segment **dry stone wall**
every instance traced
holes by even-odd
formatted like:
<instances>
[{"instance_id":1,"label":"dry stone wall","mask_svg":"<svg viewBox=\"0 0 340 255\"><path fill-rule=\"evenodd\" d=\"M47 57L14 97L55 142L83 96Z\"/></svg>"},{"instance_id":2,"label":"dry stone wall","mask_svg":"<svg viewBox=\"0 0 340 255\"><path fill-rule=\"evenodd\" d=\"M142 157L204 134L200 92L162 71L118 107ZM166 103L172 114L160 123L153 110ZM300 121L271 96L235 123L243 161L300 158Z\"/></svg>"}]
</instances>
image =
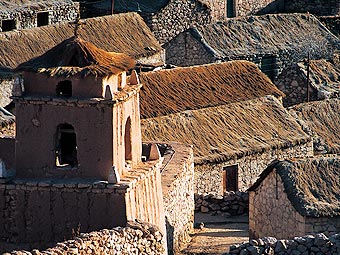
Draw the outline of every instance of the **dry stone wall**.
<instances>
[{"instance_id":1,"label":"dry stone wall","mask_svg":"<svg viewBox=\"0 0 340 255\"><path fill-rule=\"evenodd\" d=\"M164 254L164 250L162 242L162 235L156 226L144 223L130 222L126 228L119 227L111 229L104 229L96 232L92 232L84 234L81 234L73 239L61 243L57 243L55 246L44 251L40 251L35 249L30 252L21 250L13 251L9 253L4 253L7 255L19 255L28 254L41 255L56 254L60 255L79 254L94 254L99 255L110 254L114 255L117 254L134 254L157 255Z\"/></svg>"},{"instance_id":2,"label":"dry stone wall","mask_svg":"<svg viewBox=\"0 0 340 255\"><path fill-rule=\"evenodd\" d=\"M286 0L285 3L285 11L288 12L309 12L316 15L340 15L340 2L337 0L312 0L314 1L306 0Z\"/></svg>"},{"instance_id":3,"label":"dry stone wall","mask_svg":"<svg viewBox=\"0 0 340 255\"><path fill-rule=\"evenodd\" d=\"M243 243L245 244L231 246L229 253L225 253L228 255L234 254L237 255L259 255L266 254L279 255L283 254L288 255L323 255L327 254L332 255L340 254L340 234L333 235L328 238L325 234L320 233L320 234L302 236L294 238L290 240L278 240L273 237L265 237L260 239L252 240L248 243Z\"/></svg>"},{"instance_id":4,"label":"dry stone wall","mask_svg":"<svg viewBox=\"0 0 340 255\"><path fill-rule=\"evenodd\" d=\"M283 149L275 149L261 153L254 154L237 159L237 158L218 164L213 164L195 165L195 193L208 193L213 192L219 195L223 195L224 192L222 183L223 177L223 168L227 166L238 165L238 187L241 191L245 191L249 186L255 182L258 176L273 160L278 159L280 160L288 158L304 157L313 155L313 142L309 140L309 142Z\"/></svg>"},{"instance_id":5,"label":"dry stone wall","mask_svg":"<svg viewBox=\"0 0 340 255\"><path fill-rule=\"evenodd\" d=\"M236 1L236 16L243 16L261 14L270 13L274 13L278 12L284 8L284 1L282 0L261 0L263 1L255 0L240 0Z\"/></svg>"}]
</instances>

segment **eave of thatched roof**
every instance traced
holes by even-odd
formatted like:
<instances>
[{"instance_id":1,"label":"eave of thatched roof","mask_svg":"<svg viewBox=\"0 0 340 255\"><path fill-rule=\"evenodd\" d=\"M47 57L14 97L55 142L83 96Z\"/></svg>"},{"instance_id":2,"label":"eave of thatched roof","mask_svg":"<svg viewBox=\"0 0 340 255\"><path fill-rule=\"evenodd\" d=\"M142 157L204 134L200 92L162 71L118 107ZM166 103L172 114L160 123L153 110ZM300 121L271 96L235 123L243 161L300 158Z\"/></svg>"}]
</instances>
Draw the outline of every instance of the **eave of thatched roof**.
<instances>
[{"instance_id":1,"label":"eave of thatched roof","mask_svg":"<svg viewBox=\"0 0 340 255\"><path fill-rule=\"evenodd\" d=\"M135 13L128 13L81 20L80 23L82 24L78 32L80 38L84 40L92 43L97 47L106 51L111 52L124 53L135 59L145 57L149 57L162 50L162 49L141 17ZM53 47L74 36L74 23L62 23L52 25L34 28L33 29L0 33L0 68L12 69L25 62L33 58L41 55Z\"/></svg>"},{"instance_id":2,"label":"eave of thatched roof","mask_svg":"<svg viewBox=\"0 0 340 255\"><path fill-rule=\"evenodd\" d=\"M261 72L255 64L247 61L231 61L223 63L189 67L183 67L152 72L144 73L140 74L140 79L143 86L140 95L141 118L147 118L166 115L186 110L192 110L240 101L253 99L267 95L285 96L270 80L266 75Z\"/></svg>"},{"instance_id":3,"label":"eave of thatched roof","mask_svg":"<svg viewBox=\"0 0 340 255\"><path fill-rule=\"evenodd\" d=\"M53 6L57 6L60 7L61 5L70 4L74 4L72 0L48 0L50 1L44 0L1 0L0 3L0 16L6 14L11 13L22 12L26 11L27 12L30 10L45 10Z\"/></svg>"},{"instance_id":4,"label":"eave of thatched roof","mask_svg":"<svg viewBox=\"0 0 340 255\"><path fill-rule=\"evenodd\" d=\"M122 53L117 53L107 52L98 48L91 43L85 41L78 37L73 37L68 39L51 49L41 56L28 61L18 66L17 71L26 71L44 73L50 76L62 76L67 77L79 74L83 77L90 75L97 76L105 76L118 73L132 69L135 65L135 61L128 56Z\"/></svg>"},{"instance_id":5,"label":"eave of thatched roof","mask_svg":"<svg viewBox=\"0 0 340 255\"><path fill-rule=\"evenodd\" d=\"M266 177L275 169L284 184L284 188L288 198L294 207L301 215L309 217L327 217L340 216L340 157L329 157L325 158L319 157L317 158L311 158L288 161L275 162L262 172L259 178L249 191L255 191Z\"/></svg>"},{"instance_id":6,"label":"eave of thatched roof","mask_svg":"<svg viewBox=\"0 0 340 255\"><path fill-rule=\"evenodd\" d=\"M340 109L340 99L330 99L328 100L318 101L300 104L289 108L291 113L295 115L297 119L301 124L304 130L313 138L314 144L316 148L320 145L322 145L327 153L340 153Z\"/></svg>"},{"instance_id":7,"label":"eave of thatched roof","mask_svg":"<svg viewBox=\"0 0 340 255\"><path fill-rule=\"evenodd\" d=\"M189 30L194 37L205 46L208 51L217 59L227 59L233 56L248 56L255 53L269 54L295 49L300 54L305 53L300 50L310 49L311 52L315 52L326 51L327 49L340 48L340 40L334 35L319 21L313 15L305 14L272 14L268 15L243 17L231 19L203 26L198 26Z\"/></svg>"},{"instance_id":8,"label":"eave of thatched roof","mask_svg":"<svg viewBox=\"0 0 340 255\"><path fill-rule=\"evenodd\" d=\"M195 164L216 163L226 161L232 158L239 158L244 156L271 150L274 148L285 148L310 141L310 139L294 119L275 97L271 96L215 107L206 108L198 110L185 111L171 115L141 120L142 126L142 134L143 140L151 141L155 140L164 141L175 141L194 145Z\"/></svg>"}]
</instances>

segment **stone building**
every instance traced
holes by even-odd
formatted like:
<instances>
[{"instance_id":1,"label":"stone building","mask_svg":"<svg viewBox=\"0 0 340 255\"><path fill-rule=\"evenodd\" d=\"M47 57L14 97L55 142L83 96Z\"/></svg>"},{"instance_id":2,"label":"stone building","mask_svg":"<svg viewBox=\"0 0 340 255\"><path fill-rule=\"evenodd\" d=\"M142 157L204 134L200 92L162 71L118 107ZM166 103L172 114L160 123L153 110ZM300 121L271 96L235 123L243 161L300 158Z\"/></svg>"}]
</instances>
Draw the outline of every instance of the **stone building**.
<instances>
[{"instance_id":1,"label":"stone building","mask_svg":"<svg viewBox=\"0 0 340 255\"><path fill-rule=\"evenodd\" d=\"M286 239L309 234L322 232L328 235L334 234L340 232L340 201L339 197L340 177L340 159L337 157L317 157L304 159L279 161L272 164L262 172L258 180L249 190L249 228L250 238L256 239L260 237L271 236L281 239Z\"/></svg>"},{"instance_id":2,"label":"stone building","mask_svg":"<svg viewBox=\"0 0 340 255\"><path fill-rule=\"evenodd\" d=\"M305 14L271 14L273 15L254 16L231 19L221 22L217 22L209 25L193 27L181 33L165 45L167 63L182 66L187 66L239 59L246 59L258 64L262 71L275 81L283 69L306 58L309 52L311 59L330 59L335 51L340 49L340 40L334 35L318 20L313 15Z\"/></svg>"},{"instance_id":3,"label":"stone building","mask_svg":"<svg viewBox=\"0 0 340 255\"><path fill-rule=\"evenodd\" d=\"M337 0L304 0L285 0L284 3L284 8L286 12L309 12L316 15L323 16L329 16L334 15L332 16L340 15L340 2Z\"/></svg>"},{"instance_id":4,"label":"stone building","mask_svg":"<svg viewBox=\"0 0 340 255\"><path fill-rule=\"evenodd\" d=\"M155 67L164 65L164 52L155 38L140 16L135 13L129 13L90 19L80 20L80 25L78 32L81 37L100 48L110 52L119 52L124 53L137 60L137 65L141 67ZM1 93L0 100L0 107L4 107L12 101L9 98L14 82L21 83L23 82L15 78L19 75L12 70L22 63L40 55L56 45L69 38L74 35L75 25L72 23L63 23L27 30L2 33L0 43L0 80L0 89Z\"/></svg>"},{"instance_id":5,"label":"stone building","mask_svg":"<svg viewBox=\"0 0 340 255\"><path fill-rule=\"evenodd\" d=\"M0 32L25 29L30 28L42 26L67 21L74 21L79 14L79 3L75 2L71 0L55 0L51 1L41 0L0 0Z\"/></svg>"},{"instance_id":6,"label":"stone building","mask_svg":"<svg viewBox=\"0 0 340 255\"><path fill-rule=\"evenodd\" d=\"M146 22L161 44L165 43L181 32L196 24L204 25L228 18L237 16L254 15L260 13L267 13L276 12L283 8L283 0L246 0L160 0L156 1L144 0L138 0L134 1L114 1L113 12L139 12ZM112 0L103 0L99 1L83 1L82 4L83 15L90 16L109 15L112 11Z\"/></svg>"},{"instance_id":7,"label":"stone building","mask_svg":"<svg viewBox=\"0 0 340 255\"><path fill-rule=\"evenodd\" d=\"M307 103L300 104L289 108L290 114L295 117L298 122L299 122L303 129L309 136L313 138L314 148L314 154L340 154L340 136L339 132L340 128L340 118L339 114L340 110L340 99L330 99L328 100L318 101Z\"/></svg>"},{"instance_id":8,"label":"stone building","mask_svg":"<svg viewBox=\"0 0 340 255\"><path fill-rule=\"evenodd\" d=\"M328 60L325 59L315 60L300 62L291 66L284 70L279 76L277 85L280 90L284 92L286 96L283 101L285 106L289 106L309 101L322 100L330 98L338 98L340 95L340 61L339 56L337 53L332 59ZM309 90L308 92L307 86L309 86Z\"/></svg>"},{"instance_id":9,"label":"stone building","mask_svg":"<svg viewBox=\"0 0 340 255\"><path fill-rule=\"evenodd\" d=\"M14 89L13 98L16 105L16 135L9 150L15 149L15 176L10 176L7 172L2 172L0 190L0 205L2 213L0 219L0 250L27 247L41 247L69 238L77 231L86 232L126 225L127 221L136 219L155 224L165 237L165 223L160 172L161 160L158 153L151 154L146 162L142 162L142 148L139 113L139 91L141 86L134 71L129 83L126 82L126 72L135 66L135 62L125 54L107 52L76 36L64 41L42 55L20 65L17 70L24 73L24 91L19 83ZM0 158L4 158L7 151L1 150Z\"/></svg>"}]
</instances>

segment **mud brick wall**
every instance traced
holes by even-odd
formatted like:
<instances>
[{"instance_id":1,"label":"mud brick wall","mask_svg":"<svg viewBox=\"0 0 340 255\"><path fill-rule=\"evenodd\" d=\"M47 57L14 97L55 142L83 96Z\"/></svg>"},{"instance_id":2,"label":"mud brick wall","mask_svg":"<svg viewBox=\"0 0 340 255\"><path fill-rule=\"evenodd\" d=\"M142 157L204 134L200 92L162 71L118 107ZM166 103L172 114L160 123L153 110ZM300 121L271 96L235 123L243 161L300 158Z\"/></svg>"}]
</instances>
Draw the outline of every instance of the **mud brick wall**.
<instances>
[{"instance_id":1,"label":"mud brick wall","mask_svg":"<svg viewBox=\"0 0 340 255\"><path fill-rule=\"evenodd\" d=\"M150 254L157 255L164 254L164 250L162 242L162 235L156 226L144 223L132 222L125 228L118 227L111 229L106 229L95 232L91 232L86 234L81 234L73 239L60 243L55 246L44 251L40 251L36 249L30 252L26 251L15 251L6 254L10 255L35 254L47 255L48 254L57 254L61 255L78 254Z\"/></svg>"},{"instance_id":2,"label":"mud brick wall","mask_svg":"<svg viewBox=\"0 0 340 255\"><path fill-rule=\"evenodd\" d=\"M194 176L193 153L192 146L172 142L168 144L171 146L171 150L165 156L164 164L166 164L165 168L162 171L162 182L167 234L168 254L175 254L180 251L183 246L191 240L189 234L193 231L194 215ZM171 160L167 165L167 163L170 158Z\"/></svg>"},{"instance_id":3,"label":"mud brick wall","mask_svg":"<svg viewBox=\"0 0 340 255\"><path fill-rule=\"evenodd\" d=\"M239 190L244 191L254 183L259 175L273 160L278 159L312 156L313 154L313 142L309 140L309 142L294 146L294 147L282 149L275 149L261 153L254 154L240 158L236 158L222 163L216 164L195 165L195 193L208 193L213 192L219 195L223 195L223 168L227 166L238 165L238 186Z\"/></svg>"}]
</instances>

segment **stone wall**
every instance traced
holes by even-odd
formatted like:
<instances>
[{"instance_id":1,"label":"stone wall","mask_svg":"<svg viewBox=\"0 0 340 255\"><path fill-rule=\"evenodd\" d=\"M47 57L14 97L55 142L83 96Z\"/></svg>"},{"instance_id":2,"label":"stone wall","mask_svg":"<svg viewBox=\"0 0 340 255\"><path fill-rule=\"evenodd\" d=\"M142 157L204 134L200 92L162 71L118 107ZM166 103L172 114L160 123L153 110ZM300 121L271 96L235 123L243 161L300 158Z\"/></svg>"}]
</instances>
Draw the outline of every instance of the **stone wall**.
<instances>
[{"instance_id":1,"label":"stone wall","mask_svg":"<svg viewBox=\"0 0 340 255\"><path fill-rule=\"evenodd\" d=\"M340 217L333 217L329 218L325 217L313 218L307 217L305 221L305 232L306 234L315 233L321 233L321 232L329 236L329 235L333 235L337 233L340 233Z\"/></svg>"},{"instance_id":2,"label":"stone wall","mask_svg":"<svg viewBox=\"0 0 340 255\"><path fill-rule=\"evenodd\" d=\"M166 6L157 13L147 15L143 15L144 20L154 34L158 41L162 44L169 41L175 36L186 29L195 24L199 24L201 25L208 24L214 19L210 9L207 6L196 0L170 0L167 6Z\"/></svg>"},{"instance_id":3,"label":"stone wall","mask_svg":"<svg viewBox=\"0 0 340 255\"><path fill-rule=\"evenodd\" d=\"M2 80L0 77L0 89L1 93L0 98L0 107L4 107L10 104L12 100L11 101L10 97L12 94L12 89L14 82L14 78L10 78L6 79L4 76Z\"/></svg>"},{"instance_id":4,"label":"stone wall","mask_svg":"<svg viewBox=\"0 0 340 255\"><path fill-rule=\"evenodd\" d=\"M148 224L143 224L136 222L130 222L126 228L119 227L111 229L104 229L99 231L82 234L75 233L76 237L71 240L59 243L55 246L44 251L40 251L36 249L30 252L26 251L14 251L6 255L39 254L43 255L52 254L66 255L73 254L148 254L157 255L164 254L164 250L162 242L162 235L156 226Z\"/></svg>"},{"instance_id":5,"label":"stone wall","mask_svg":"<svg viewBox=\"0 0 340 255\"><path fill-rule=\"evenodd\" d=\"M319 20L334 34L338 37L340 38L340 14L337 16L327 16L319 17Z\"/></svg>"},{"instance_id":6,"label":"stone wall","mask_svg":"<svg viewBox=\"0 0 340 255\"><path fill-rule=\"evenodd\" d=\"M17 10L19 11L14 10L0 16L0 20L11 19L15 19L16 29L20 30L21 29L27 29L37 27L37 13L42 12L48 12L48 23L53 24L65 21L74 21L79 13L79 3L77 2L66 3L50 6L46 6L42 5L38 8L28 8L24 10ZM0 26L0 33L2 30ZM0 24L1 26L1 21Z\"/></svg>"},{"instance_id":7,"label":"stone wall","mask_svg":"<svg viewBox=\"0 0 340 255\"><path fill-rule=\"evenodd\" d=\"M288 12L309 12L316 15L339 15L340 13L340 2L337 0L312 0L314 1L308 0L285 0L285 11Z\"/></svg>"},{"instance_id":8,"label":"stone wall","mask_svg":"<svg viewBox=\"0 0 340 255\"><path fill-rule=\"evenodd\" d=\"M309 140L309 142L285 149L273 150L246 156L237 159L237 158L218 164L213 164L195 165L195 193L213 192L219 195L223 195L224 192L222 183L223 177L223 168L227 166L238 165L238 188L243 191L247 189L252 184L255 182L259 174L274 160L278 158L280 160L288 158L311 156L313 155L313 142Z\"/></svg>"},{"instance_id":9,"label":"stone wall","mask_svg":"<svg viewBox=\"0 0 340 255\"><path fill-rule=\"evenodd\" d=\"M11 137L7 137L5 138L0 138L0 159L2 159L5 164L5 166L7 170L14 169L15 167L15 138ZM1 135L1 129L0 131L0 137ZM13 127L13 125L10 126Z\"/></svg>"},{"instance_id":10,"label":"stone wall","mask_svg":"<svg viewBox=\"0 0 340 255\"><path fill-rule=\"evenodd\" d=\"M195 194L195 211L205 213L212 212L213 215L218 214L223 214L227 216L234 215L241 215L248 212L249 197L247 192L242 192L238 191L236 192L232 191L228 192L227 191L222 195L218 195L211 193Z\"/></svg>"},{"instance_id":11,"label":"stone wall","mask_svg":"<svg viewBox=\"0 0 340 255\"><path fill-rule=\"evenodd\" d=\"M233 254L238 255L253 255L272 254L279 255L283 254L290 255L297 255L314 254L318 255L327 254L331 254L333 255L340 254L340 234L336 234L329 237L323 234L317 234L313 235L310 235L298 237L294 237L294 239L288 240L278 240L272 237L266 237L256 240L252 240L248 243L243 244L239 245L235 245L230 247L230 251L227 255Z\"/></svg>"},{"instance_id":12,"label":"stone wall","mask_svg":"<svg viewBox=\"0 0 340 255\"><path fill-rule=\"evenodd\" d=\"M164 166L162 170L162 185L167 233L168 254L177 254L182 249L184 245L190 241L190 234L193 230L194 214L194 176L193 153L192 146L172 142L168 145L172 147L170 148L165 155Z\"/></svg>"},{"instance_id":13,"label":"stone wall","mask_svg":"<svg viewBox=\"0 0 340 255\"><path fill-rule=\"evenodd\" d=\"M36 248L43 249L52 245L56 242L71 238L74 232L87 232L119 226L125 226L128 221L138 220L156 225L165 234L164 212L159 168L161 162L151 161L145 163L137 168L132 169L126 176L122 177L119 184L109 184L103 181L94 182L74 180L35 180L15 179L5 184L0 184L0 251L8 251L14 249L31 249Z\"/></svg>"},{"instance_id":14,"label":"stone wall","mask_svg":"<svg viewBox=\"0 0 340 255\"><path fill-rule=\"evenodd\" d=\"M268 236L274 236L281 239L293 238L295 236L300 236L305 234L305 218L299 214L291 204L287 197L287 195L284 191L284 187L280 177L277 175L275 169L264 179L259 188L255 191L251 191L249 195L249 234L251 239Z\"/></svg>"},{"instance_id":15,"label":"stone wall","mask_svg":"<svg viewBox=\"0 0 340 255\"><path fill-rule=\"evenodd\" d=\"M243 16L261 14L272 13L276 13L284 9L284 1L282 0L237 0L236 3L236 16Z\"/></svg>"}]
</instances>

